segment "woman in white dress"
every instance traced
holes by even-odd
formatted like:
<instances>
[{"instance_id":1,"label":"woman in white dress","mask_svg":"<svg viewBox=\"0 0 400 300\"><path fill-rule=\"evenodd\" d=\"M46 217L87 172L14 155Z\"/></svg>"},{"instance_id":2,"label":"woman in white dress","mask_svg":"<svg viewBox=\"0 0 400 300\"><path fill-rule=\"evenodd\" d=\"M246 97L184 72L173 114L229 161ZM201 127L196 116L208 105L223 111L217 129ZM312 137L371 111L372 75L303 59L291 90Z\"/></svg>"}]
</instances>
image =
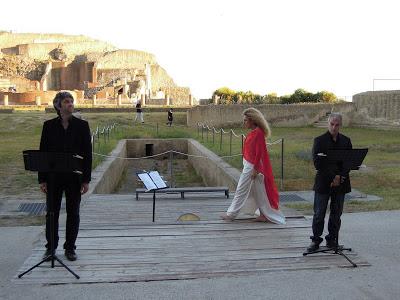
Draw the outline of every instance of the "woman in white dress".
<instances>
[{"instance_id":1,"label":"woman in white dress","mask_svg":"<svg viewBox=\"0 0 400 300\"><path fill-rule=\"evenodd\" d=\"M255 220L263 222L268 221L279 224L285 224L285 217L279 209L279 194L275 184L272 169L266 144L265 136L269 136L271 132L268 124L261 112L254 108L248 108L243 113L243 121L244 127L252 130L246 137L243 149L243 170L239 180L233 201L225 214L221 215L221 218L228 221L234 220L240 213L247 215L258 216Z\"/></svg>"}]
</instances>

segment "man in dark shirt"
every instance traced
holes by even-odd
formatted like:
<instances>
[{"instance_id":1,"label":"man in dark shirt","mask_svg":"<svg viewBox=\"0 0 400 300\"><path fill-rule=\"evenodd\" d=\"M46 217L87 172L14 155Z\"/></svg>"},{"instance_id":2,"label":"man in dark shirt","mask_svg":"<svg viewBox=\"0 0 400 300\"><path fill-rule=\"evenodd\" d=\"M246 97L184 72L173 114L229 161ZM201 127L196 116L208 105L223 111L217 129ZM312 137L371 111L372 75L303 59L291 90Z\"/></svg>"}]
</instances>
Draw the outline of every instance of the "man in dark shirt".
<instances>
[{"instance_id":1,"label":"man in dark shirt","mask_svg":"<svg viewBox=\"0 0 400 300\"><path fill-rule=\"evenodd\" d=\"M333 113L329 116L328 123L328 131L324 134L314 139L314 143L312 153L314 165L317 171L315 179L314 190L314 213L312 226L313 236L310 237L312 241L307 250L311 252L317 250L320 244L323 240L321 237L324 227L324 220L329 199L331 199L330 206L330 214L328 224L328 234L325 238L327 247L331 248L335 247L336 243L337 235L339 231L341 222L340 218L342 213L345 194L351 192L349 173L350 170L345 170L339 166L333 167L328 164L327 153L328 149L352 149L352 144L350 139L344 135L339 133L340 128L342 124L342 116L337 113Z\"/></svg>"},{"instance_id":2,"label":"man in dark shirt","mask_svg":"<svg viewBox=\"0 0 400 300\"><path fill-rule=\"evenodd\" d=\"M65 256L70 260L76 260L77 258L75 251L76 247L75 242L78 234L80 217L79 216L79 211L81 195L88 191L91 178L91 166L92 162L91 139L89 126L87 122L73 116L74 108L74 100L72 95L68 92L58 92L53 101L54 108L57 110L58 117L44 122L41 138L40 146L40 150L46 152L65 152L77 154L83 157L83 175L72 173L57 173L51 178L48 173L39 172L38 179L41 189L46 195L47 212L46 217L46 238L47 240L45 258L51 254L52 246L56 249L58 245L58 222L63 192L65 192L67 217L66 224L66 240L64 244ZM53 235L54 241L54 245L51 245L50 209L52 208L54 215L54 230Z\"/></svg>"}]
</instances>

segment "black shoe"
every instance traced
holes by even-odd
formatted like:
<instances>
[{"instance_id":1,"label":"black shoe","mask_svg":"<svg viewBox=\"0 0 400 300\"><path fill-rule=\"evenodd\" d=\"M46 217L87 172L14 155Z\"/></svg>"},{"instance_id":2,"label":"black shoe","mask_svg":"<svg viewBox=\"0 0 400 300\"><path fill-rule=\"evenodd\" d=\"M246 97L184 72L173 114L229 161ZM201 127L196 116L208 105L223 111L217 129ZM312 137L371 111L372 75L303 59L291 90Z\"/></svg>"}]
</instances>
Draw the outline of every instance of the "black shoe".
<instances>
[{"instance_id":1,"label":"black shoe","mask_svg":"<svg viewBox=\"0 0 400 300\"><path fill-rule=\"evenodd\" d=\"M75 250L71 250L73 249L69 250L65 250L65 254L66 258L70 261L74 261L77 260L77 256Z\"/></svg>"},{"instance_id":2,"label":"black shoe","mask_svg":"<svg viewBox=\"0 0 400 300\"><path fill-rule=\"evenodd\" d=\"M334 240L327 240L326 243L326 247L331 249L332 248L336 248L336 241Z\"/></svg>"},{"instance_id":3,"label":"black shoe","mask_svg":"<svg viewBox=\"0 0 400 300\"><path fill-rule=\"evenodd\" d=\"M46 249L45 253L43 255L43 259L45 259L45 261L51 261L51 259L50 255L52 254L50 249Z\"/></svg>"},{"instance_id":4,"label":"black shoe","mask_svg":"<svg viewBox=\"0 0 400 300\"><path fill-rule=\"evenodd\" d=\"M314 241L313 240L307 249L308 252L312 252L317 250L318 248L319 250L319 244L321 243Z\"/></svg>"}]
</instances>

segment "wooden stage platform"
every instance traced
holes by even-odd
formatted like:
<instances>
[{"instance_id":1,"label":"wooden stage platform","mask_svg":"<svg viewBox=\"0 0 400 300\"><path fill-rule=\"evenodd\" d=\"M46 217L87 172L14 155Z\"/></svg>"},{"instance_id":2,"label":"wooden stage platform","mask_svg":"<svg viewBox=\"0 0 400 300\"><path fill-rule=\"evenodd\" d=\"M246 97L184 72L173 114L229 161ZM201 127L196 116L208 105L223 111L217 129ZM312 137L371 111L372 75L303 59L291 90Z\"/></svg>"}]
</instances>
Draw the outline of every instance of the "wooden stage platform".
<instances>
[{"instance_id":1,"label":"wooden stage platform","mask_svg":"<svg viewBox=\"0 0 400 300\"><path fill-rule=\"evenodd\" d=\"M310 241L311 221L301 216L288 216L286 225L277 225L270 223L258 223L251 220L236 220L232 222L226 222L219 219L219 215L227 209L231 200L212 194L191 195L184 199L177 195L157 195L156 210L156 222L152 224L152 202L151 195L140 201L135 201L134 195L92 195L81 203L81 225L77 243L78 260L72 263L64 257L62 246L64 242L64 219L60 220L60 245L57 254L69 267L81 277L79 281L57 263L54 269L50 269L50 262L46 262L20 279L15 278L14 283L64 284L69 283L90 283L151 281L208 278L223 276L238 276L265 272L346 267L351 266L342 256L329 254L316 254L304 257L302 253ZM35 246L31 255L20 268L19 273L38 263L42 257L45 243L44 234ZM178 217L185 213L194 213L200 217L200 221L178 222ZM360 266L368 266L368 263L354 252L350 252L349 257Z\"/></svg>"}]
</instances>

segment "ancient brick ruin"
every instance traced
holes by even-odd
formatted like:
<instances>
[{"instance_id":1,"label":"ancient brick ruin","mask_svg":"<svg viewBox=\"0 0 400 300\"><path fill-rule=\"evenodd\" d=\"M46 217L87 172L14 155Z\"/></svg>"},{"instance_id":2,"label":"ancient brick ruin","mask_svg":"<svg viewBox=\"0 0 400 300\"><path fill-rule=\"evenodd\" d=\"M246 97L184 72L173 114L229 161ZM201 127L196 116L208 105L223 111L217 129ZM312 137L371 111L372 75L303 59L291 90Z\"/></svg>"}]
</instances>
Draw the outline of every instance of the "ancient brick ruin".
<instances>
[{"instance_id":1,"label":"ancient brick ruin","mask_svg":"<svg viewBox=\"0 0 400 300\"><path fill-rule=\"evenodd\" d=\"M140 99L144 105L163 105L186 106L193 105L193 99L189 88L177 86L173 80L163 68L158 64L154 55L146 52L135 50L121 50L108 43L96 40L83 36L73 36L57 34L43 34L0 32L0 103L5 105L20 104L47 104L58 90L69 90L74 94L78 103L101 105L113 104L122 105L130 105Z\"/></svg>"}]
</instances>

